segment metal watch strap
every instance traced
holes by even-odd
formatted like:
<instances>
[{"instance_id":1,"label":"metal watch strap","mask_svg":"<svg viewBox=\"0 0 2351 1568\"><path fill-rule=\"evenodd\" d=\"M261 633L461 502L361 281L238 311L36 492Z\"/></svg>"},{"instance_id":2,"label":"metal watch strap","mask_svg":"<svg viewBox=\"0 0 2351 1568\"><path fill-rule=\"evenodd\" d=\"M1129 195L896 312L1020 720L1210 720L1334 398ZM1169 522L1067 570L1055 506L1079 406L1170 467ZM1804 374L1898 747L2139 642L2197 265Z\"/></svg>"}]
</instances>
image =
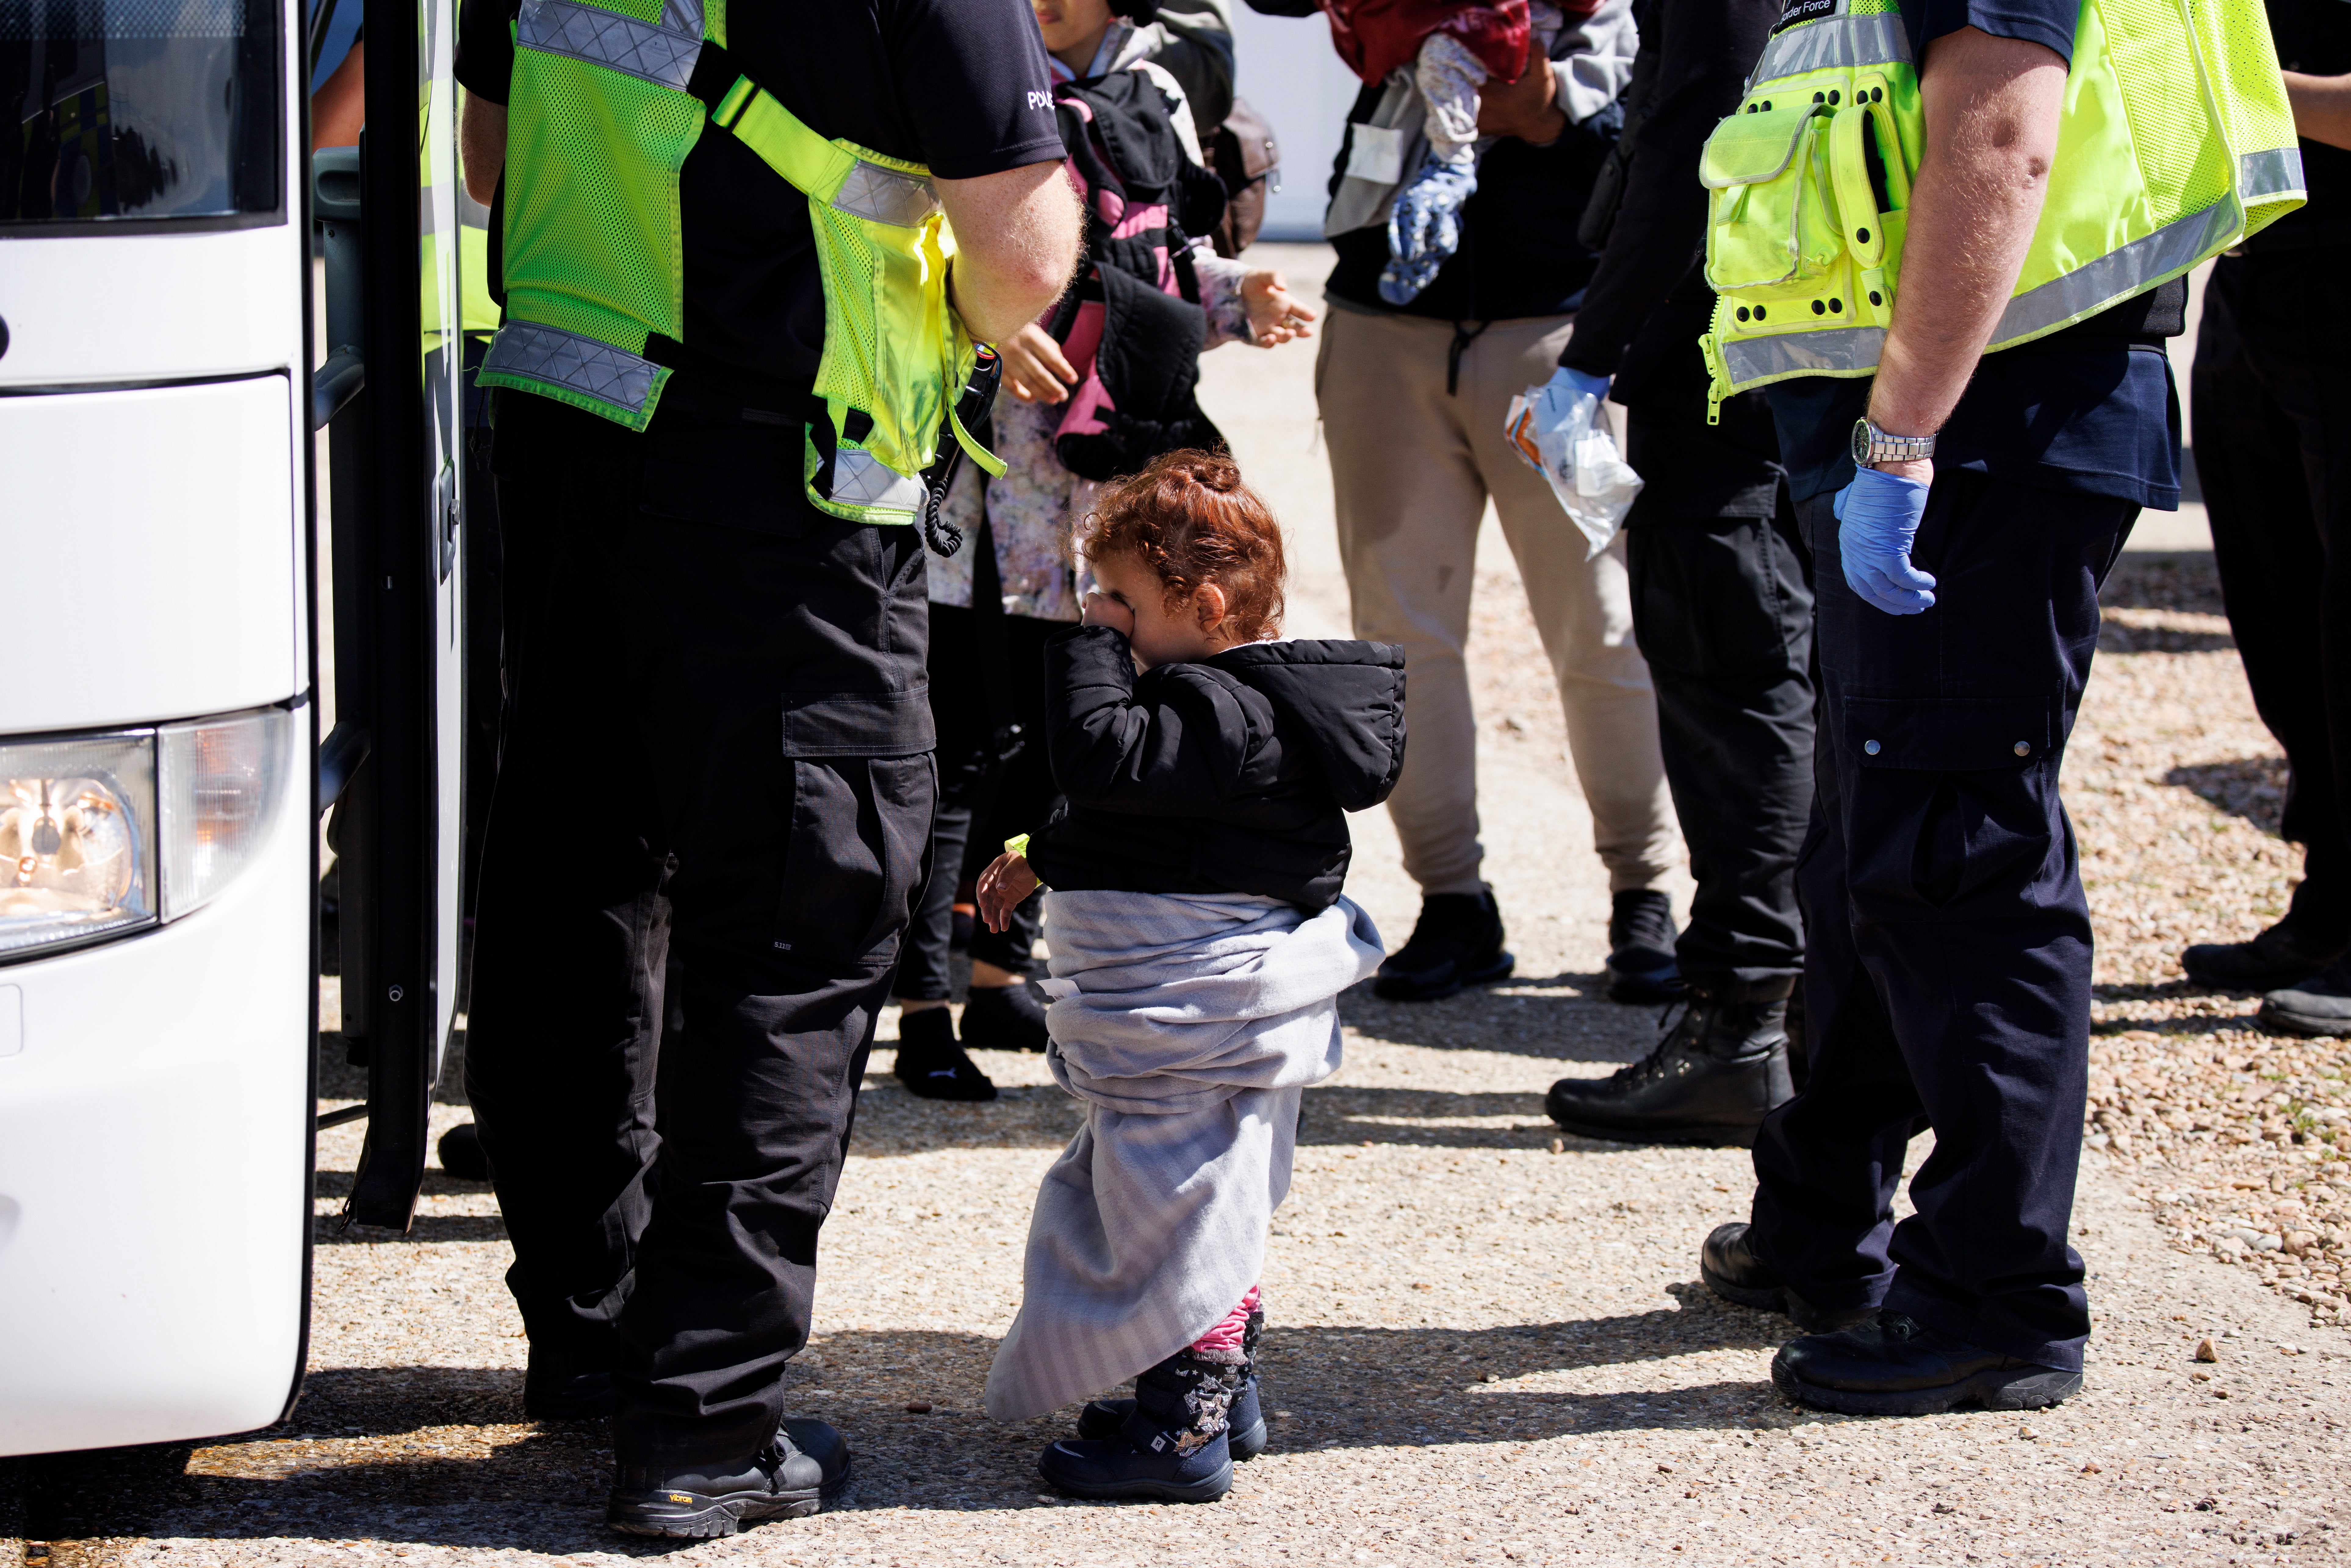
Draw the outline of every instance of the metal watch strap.
<instances>
[{"instance_id":1,"label":"metal watch strap","mask_svg":"<svg viewBox=\"0 0 2351 1568\"><path fill-rule=\"evenodd\" d=\"M1937 437L1931 434L1921 436L1903 436L1884 431L1865 416L1856 420L1850 444L1856 466L1868 466L1879 463L1930 460L1934 455Z\"/></svg>"}]
</instances>

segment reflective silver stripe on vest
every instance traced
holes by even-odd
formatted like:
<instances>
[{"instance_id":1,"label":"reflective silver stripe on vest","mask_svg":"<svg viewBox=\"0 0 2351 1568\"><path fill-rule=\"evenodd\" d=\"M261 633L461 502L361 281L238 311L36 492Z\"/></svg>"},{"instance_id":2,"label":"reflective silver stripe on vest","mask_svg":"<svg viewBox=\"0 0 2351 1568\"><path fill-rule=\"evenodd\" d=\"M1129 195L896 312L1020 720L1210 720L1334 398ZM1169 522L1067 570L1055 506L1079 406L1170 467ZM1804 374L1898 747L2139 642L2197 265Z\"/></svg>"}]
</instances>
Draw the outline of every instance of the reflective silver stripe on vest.
<instances>
[{"instance_id":1,"label":"reflective silver stripe on vest","mask_svg":"<svg viewBox=\"0 0 2351 1568\"><path fill-rule=\"evenodd\" d=\"M584 60L671 89L684 90L694 70L703 41L704 20L699 0L666 0L661 25L651 24L571 0L523 0L517 18L517 44L532 50Z\"/></svg>"},{"instance_id":2,"label":"reflective silver stripe on vest","mask_svg":"<svg viewBox=\"0 0 2351 1568\"><path fill-rule=\"evenodd\" d=\"M1911 57L1907 33L1898 12L1860 16L1840 16L1795 27L1771 39L1747 81L1750 87L1825 68L1909 62Z\"/></svg>"},{"instance_id":3,"label":"reflective silver stripe on vest","mask_svg":"<svg viewBox=\"0 0 2351 1568\"><path fill-rule=\"evenodd\" d=\"M1997 349L2057 327L2155 286L2160 279L2185 272L2201 256L2214 253L2228 243L2241 222L2241 208L2225 200L2171 223L2152 234L2011 299L1992 335L1991 348Z\"/></svg>"},{"instance_id":4,"label":"reflective silver stripe on vest","mask_svg":"<svg viewBox=\"0 0 2351 1568\"><path fill-rule=\"evenodd\" d=\"M563 387L633 413L643 412L660 368L649 360L601 341L541 323L510 320L499 329L484 360L483 371L507 374Z\"/></svg>"},{"instance_id":5,"label":"reflective silver stripe on vest","mask_svg":"<svg viewBox=\"0 0 2351 1568\"><path fill-rule=\"evenodd\" d=\"M843 445L836 449L833 460L833 476L829 498L839 504L919 512L925 504L925 492L919 477L898 475L872 455L858 448Z\"/></svg>"},{"instance_id":6,"label":"reflective silver stripe on vest","mask_svg":"<svg viewBox=\"0 0 2351 1568\"><path fill-rule=\"evenodd\" d=\"M2290 146L2268 151L2244 154L2239 158L2239 193L2247 203L2262 202L2286 194L2303 194L2306 190L2299 146Z\"/></svg>"},{"instance_id":7,"label":"reflective silver stripe on vest","mask_svg":"<svg viewBox=\"0 0 2351 1568\"><path fill-rule=\"evenodd\" d=\"M1729 377L1734 388L1799 374L1850 372L1872 369L1878 362L1885 336L1884 328L1863 327L1834 329L1756 339L1729 340L1720 343L1720 354Z\"/></svg>"},{"instance_id":8,"label":"reflective silver stripe on vest","mask_svg":"<svg viewBox=\"0 0 2351 1568\"><path fill-rule=\"evenodd\" d=\"M919 227L939 206L933 186L925 179L861 160L830 204L837 209L862 218L902 227Z\"/></svg>"}]
</instances>

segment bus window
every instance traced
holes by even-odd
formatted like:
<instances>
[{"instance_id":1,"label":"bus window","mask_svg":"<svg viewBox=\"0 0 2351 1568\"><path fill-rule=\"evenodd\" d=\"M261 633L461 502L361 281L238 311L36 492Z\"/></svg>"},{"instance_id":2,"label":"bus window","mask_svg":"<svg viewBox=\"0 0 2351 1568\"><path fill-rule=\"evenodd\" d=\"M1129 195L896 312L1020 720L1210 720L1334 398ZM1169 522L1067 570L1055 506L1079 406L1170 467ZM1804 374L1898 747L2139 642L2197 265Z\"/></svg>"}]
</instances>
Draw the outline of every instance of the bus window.
<instances>
[{"instance_id":1,"label":"bus window","mask_svg":"<svg viewBox=\"0 0 2351 1568\"><path fill-rule=\"evenodd\" d=\"M82 231L111 223L151 221L214 227L282 221L278 0L0 0L0 104L9 110L0 135L0 231Z\"/></svg>"}]
</instances>

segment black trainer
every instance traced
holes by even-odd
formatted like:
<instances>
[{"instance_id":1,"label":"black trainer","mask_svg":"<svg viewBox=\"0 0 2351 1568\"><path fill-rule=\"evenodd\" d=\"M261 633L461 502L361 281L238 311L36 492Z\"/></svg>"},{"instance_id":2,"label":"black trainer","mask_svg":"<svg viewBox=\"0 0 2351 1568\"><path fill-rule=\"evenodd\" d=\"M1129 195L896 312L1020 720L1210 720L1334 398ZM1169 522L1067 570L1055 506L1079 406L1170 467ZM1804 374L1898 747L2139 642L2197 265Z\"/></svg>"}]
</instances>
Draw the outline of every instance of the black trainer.
<instances>
[{"instance_id":1,"label":"black trainer","mask_svg":"<svg viewBox=\"0 0 2351 1568\"><path fill-rule=\"evenodd\" d=\"M968 987L960 1029L962 1045L966 1050L983 1049L1044 1052L1049 1038L1044 1007L1025 980L1017 980L1004 987Z\"/></svg>"},{"instance_id":2,"label":"black trainer","mask_svg":"<svg viewBox=\"0 0 2351 1568\"><path fill-rule=\"evenodd\" d=\"M2351 1037L2351 958L2336 962L2314 977L2289 988L2273 989L2264 998L2256 1016L2260 1024L2274 1031L2306 1037Z\"/></svg>"},{"instance_id":3,"label":"black trainer","mask_svg":"<svg viewBox=\"0 0 2351 1568\"><path fill-rule=\"evenodd\" d=\"M1694 993L1685 1004L1666 1013L1660 1041L1649 1056L1604 1079L1565 1078L1552 1084L1545 1102L1546 1112L1558 1125L1580 1135L1624 1143L1751 1147L1762 1118L1794 1093L1788 1063L1784 1002L1718 1003Z\"/></svg>"},{"instance_id":4,"label":"black trainer","mask_svg":"<svg viewBox=\"0 0 2351 1568\"><path fill-rule=\"evenodd\" d=\"M486 1183L491 1180L490 1168L480 1141L477 1125L470 1122L452 1127L442 1135L437 1144L438 1157L445 1174L455 1179Z\"/></svg>"},{"instance_id":5,"label":"black trainer","mask_svg":"<svg viewBox=\"0 0 2351 1568\"><path fill-rule=\"evenodd\" d=\"M941 1007L901 1013L899 1046L893 1072L914 1096L953 1102L987 1102L998 1098L997 1087L956 1042L953 1021L946 1008Z\"/></svg>"},{"instance_id":6,"label":"black trainer","mask_svg":"<svg viewBox=\"0 0 2351 1568\"><path fill-rule=\"evenodd\" d=\"M1975 1403L1994 1410L2036 1409L2056 1405L2081 1389L2083 1374L2028 1362L1979 1347L1923 1325L1903 1313L1886 1312L1858 1326L1837 1333L1809 1334L1791 1341L1777 1353L1770 1367L1774 1385L1792 1401L1841 1413L1861 1415L1928 1415Z\"/></svg>"},{"instance_id":7,"label":"black trainer","mask_svg":"<svg viewBox=\"0 0 2351 1568\"><path fill-rule=\"evenodd\" d=\"M1876 1308L1865 1307L1841 1312L1815 1308L1788 1288L1751 1249L1750 1224L1736 1221L1717 1227L1708 1237L1701 1249L1700 1270L1702 1281L1714 1294L1737 1304L1786 1315L1806 1333L1827 1333L1853 1327L1876 1316Z\"/></svg>"},{"instance_id":8,"label":"black trainer","mask_svg":"<svg viewBox=\"0 0 2351 1568\"><path fill-rule=\"evenodd\" d=\"M1626 1005L1663 1005L1680 998L1685 989L1676 954L1677 931L1667 894L1652 890L1633 890L1614 894L1609 929L1610 952L1606 961L1608 999Z\"/></svg>"},{"instance_id":9,"label":"black trainer","mask_svg":"<svg viewBox=\"0 0 2351 1568\"><path fill-rule=\"evenodd\" d=\"M534 1343L531 1346L524 1381L523 1403L526 1417L536 1421L591 1419L611 1415L614 1400L609 1361L574 1353L569 1354Z\"/></svg>"},{"instance_id":10,"label":"black trainer","mask_svg":"<svg viewBox=\"0 0 2351 1568\"><path fill-rule=\"evenodd\" d=\"M1413 934L1405 946L1382 961L1374 983L1374 995L1390 1000L1431 1000L1453 995L1468 986L1489 983L1508 977L1514 970L1514 956L1504 949L1505 932L1492 891L1488 889L1477 894L1446 894L1426 895Z\"/></svg>"},{"instance_id":11,"label":"black trainer","mask_svg":"<svg viewBox=\"0 0 2351 1568\"><path fill-rule=\"evenodd\" d=\"M828 1424L811 1419L787 1419L766 1446L745 1465L730 1469L623 1467L608 1500L607 1523L618 1532L684 1540L736 1535L744 1524L815 1514L824 1500L838 1496L850 1478L851 1456L843 1437Z\"/></svg>"},{"instance_id":12,"label":"black trainer","mask_svg":"<svg viewBox=\"0 0 2351 1568\"><path fill-rule=\"evenodd\" d=\"M2224 991L2265 992L2297 988L2346 956L2346 944L2341 939L2329 939L2305 931L2289 915L2246 942L2191 946L2183 952L2181 962L2189 978L2199 985Z\"/></svg>"}]
</instances>

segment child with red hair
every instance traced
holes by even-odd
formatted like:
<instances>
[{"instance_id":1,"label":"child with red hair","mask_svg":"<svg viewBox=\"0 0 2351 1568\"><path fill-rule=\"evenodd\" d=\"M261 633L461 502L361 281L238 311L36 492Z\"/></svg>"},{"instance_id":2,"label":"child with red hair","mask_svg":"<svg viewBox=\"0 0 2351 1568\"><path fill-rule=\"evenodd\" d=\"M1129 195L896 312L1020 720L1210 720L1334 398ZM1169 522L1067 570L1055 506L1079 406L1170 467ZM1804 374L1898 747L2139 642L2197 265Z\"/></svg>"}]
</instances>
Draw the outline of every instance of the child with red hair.
<instances>
[{"instance_id":1,"label":"child with red hair","mask_svg":"<svg viewBox=\"0 0 2351 1568\"><path fill-rule=\"evenodd\" d=\"M1024 1301L989 1373L987 1408L1000 1419L1034 1417L1134 1376L1134 1397L1087 1405L1075 1439L1051 1444L1040 1462L1047 1480L1076 1497L1209 1501L1230 1488L1232 1461L1265 1445L1253 1369L1267 1223L1287 1190L1301 1090L1340 1065L1336 994L1374 971L1383 952L1369 917L1340 894L1352 851L1343 814L1384 800L1402 767L1403 654L1390 643L1279 640L1285 565L1279 525L1227 455L1189 450L1169 454L1103 490L1078 538L1096 583L1081 623L1048 641L1048 749L1063 806L987 869L978 887L982 916L996 926L1043 880L1050 1071L1087 1108L1087 1121L1042 1183L1024 1260Z\"/></svg>"}]
</instances>

